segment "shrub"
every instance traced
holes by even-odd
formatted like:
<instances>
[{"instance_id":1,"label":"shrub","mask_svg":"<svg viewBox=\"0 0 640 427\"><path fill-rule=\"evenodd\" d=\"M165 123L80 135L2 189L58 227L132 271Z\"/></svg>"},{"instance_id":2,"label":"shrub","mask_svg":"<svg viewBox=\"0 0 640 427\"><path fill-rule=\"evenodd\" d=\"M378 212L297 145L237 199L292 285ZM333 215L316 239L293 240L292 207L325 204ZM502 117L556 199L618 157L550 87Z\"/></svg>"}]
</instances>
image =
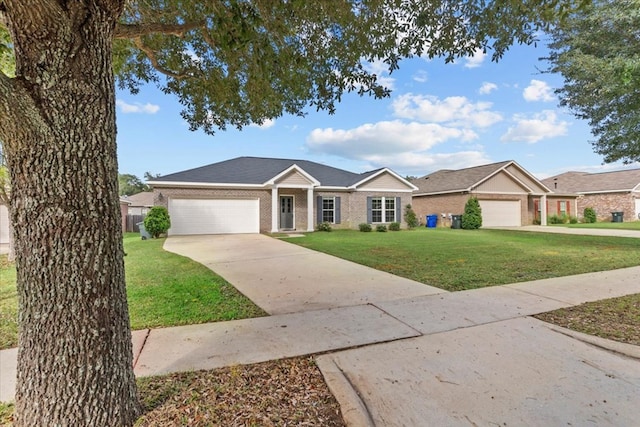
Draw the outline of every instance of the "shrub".
<instances>
[{"instance_id":1,"label":"shrub","mask_svg":"<svg viewBox=\"0 0 640 427\"><path fill-rule=\"evenodd\" d=\"M461 225L463 229L479 229L482 225L482 221L481 208L477 198L476 197L472 197L468 199L465 205L464 213L462 216Z\"/></svg>"},{"instance_id":2,"label":"shrub","mask_svg":"<svg viewBox=\"0 0 640 427\"><path fill-rule=\"evenodd\" d=\"M564 224L568 222L569 222L569 217L566 215L557 215L555 214L549 217L548 218L548 223L551 224Z\"/></svg>"},{"instance_id":3,"label":"shrub","mask_svg":"<svg viewBox=\"0 0 640 427\"><path fill-rule=\"evenodd\" d=\"M410 204L405 205L404 219L408 228L411 229L418 227L420 224L420 222L415 212Z\"/></svg>"},{"instance_id":4,"label":"shrub","mask_svg":"<svg viewBox=\"0 0 640 427\"><path fill-rule=\"evenodd\" d=\"M584 209L584 213L583 214L585 223L595 223L597 220L595 209L591 207L588 207Z\"/></svg>"},{"instance_id":5,"label":"shrub","mask_svg":"<svg viewBox=\"0 0 640 427\"><path fill-rule=\"evenodd\" d=\"M170 217L168 211L165 207L159 206L153 206L150 210L144 220L144 226L147 232L149 232L153 238L158 238L162 234L166 233L171 226Z\"/></svg>"},{"instance_id":6,"label":"shrub","mask_svg":"<svg viewBox=\"0 0 640 427\"><path fill-rule=\"evenodd\" d=\"M376 226L376 231L379 232L387 232L387 226L383 224L381 224Z\"/></svg>"},{"instance_id":7,"label":"shrub","mask_svg":"<svg viewBox=\"0 0 640 427\"><path fill-rule=\"evenodd\" d=\"M331 232L332 230L332 228L331 223L330 223L326 221L318 224L317 223L316 230L317 231Z\"/></svg>"},{"instance_id":8,"label":"shrub","mask_svg":"<svg viewBox=\"0 0 640 427\"><path fill-rule=\"evenodd\" d=\"M577 224L578 222L578 218L574 216L570 216L572 217L569 217L569 223L572 224Z\"/></svg>"},{"instance_id":9,"label":"shrub","mask_svg":"<svg viewBox=\"0 0 640 427\"><path fill-rule=\"evenodd\" d=\"M370 224L366 223L362 223L360 224L359 225L359 230L362 232L370 232L372 231L372 227Z\"/></svg>"},{"instance_id":10,"label":"shrub","mask_svg":"<svg viewBox=\"0 0 640 427\"><path fill-rule=\"evenodd\" d=\"M399 222L394 222L390 224L388 228L389 228L390 231L400 231L401 225Z\"/></svg>"}]
</instances>

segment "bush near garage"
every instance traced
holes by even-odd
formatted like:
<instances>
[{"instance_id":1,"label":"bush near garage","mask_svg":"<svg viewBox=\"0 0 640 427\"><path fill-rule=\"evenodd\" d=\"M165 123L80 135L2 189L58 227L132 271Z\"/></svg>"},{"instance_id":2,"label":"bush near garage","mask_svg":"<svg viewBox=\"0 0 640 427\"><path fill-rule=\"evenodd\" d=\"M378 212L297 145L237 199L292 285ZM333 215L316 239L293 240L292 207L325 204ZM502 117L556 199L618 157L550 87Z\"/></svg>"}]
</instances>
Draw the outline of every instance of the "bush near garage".
<instances>
[{"instance_id":1,"label":"bush near garage","mask_svg":"<svg viewBox=\"0 0 640 427\"><path fill-rule=\"evenodd\" d=\"M461 223L462 228L467 230L474 229L479 229L482 225L482 217L481 208L478 199L474 197L468 199L465 205L464 214L463 212Z\"/></svg>"},{"instance_id":2,"label":"bush near garage","mask_svg":"<svg viewBox=\"0 0 640 427\"><path fill-rule=\"evenodd\" d=\"M171 226L170 217L167 208L160 206L153 206L147 215L144 220L144 226L146 230L150 233L153 238L157 238L161 235L166 233Z\"/></svg>"}]
</instances>

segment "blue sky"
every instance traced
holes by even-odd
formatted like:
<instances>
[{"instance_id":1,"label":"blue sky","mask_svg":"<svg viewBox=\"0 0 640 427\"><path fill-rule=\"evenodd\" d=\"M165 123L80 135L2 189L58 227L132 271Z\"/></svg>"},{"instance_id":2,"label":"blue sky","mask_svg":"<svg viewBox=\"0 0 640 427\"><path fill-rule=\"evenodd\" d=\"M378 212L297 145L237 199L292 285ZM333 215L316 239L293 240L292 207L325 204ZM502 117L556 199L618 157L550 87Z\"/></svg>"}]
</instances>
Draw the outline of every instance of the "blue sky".
<instances>
[{"instance_id":1,"label":"blue sky","mask_svg":"<svg viewBox=\"0 0 640 427\"><path fill-rule=\"evenodd\" d=\"M586 122L578 120L568 111L560 107L553 90L562 85L562 76L539 72L547 66L539 58L547 55L543 42L536 46L515 46L496 64L488 56L478 55L447 64L440 60L413 59L402 62L399 70L389 75L374 63L370 65L393 91L390 98L380 100L354 95L346 95L334 115L310 110L306 117L284 116L259 126L252 125L240 131L232 128L210 136L201 131L191 132L180 114L181 108L175 97L164 94L152 86L146 86L135 96L127 92L117 92L118 153L120 173L130 173L142 177L146 171L162 175L209 164L240 156L272 157L310 160L356 172L362 172L386 166L403 175L421 176L440 169L455 169L513 159L540 179L570 170L595 172L625 168L622 164L603 165L601 156L594 154L590 142L593 138Z\"/></svg>"}]
</instances>

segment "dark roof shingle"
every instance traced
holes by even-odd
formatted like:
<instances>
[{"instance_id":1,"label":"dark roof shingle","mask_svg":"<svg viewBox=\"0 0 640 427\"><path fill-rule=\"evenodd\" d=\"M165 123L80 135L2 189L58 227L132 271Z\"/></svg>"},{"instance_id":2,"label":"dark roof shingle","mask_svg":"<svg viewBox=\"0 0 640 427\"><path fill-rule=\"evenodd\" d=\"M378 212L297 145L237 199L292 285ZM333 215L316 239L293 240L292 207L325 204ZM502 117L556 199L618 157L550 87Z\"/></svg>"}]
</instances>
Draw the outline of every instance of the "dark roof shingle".
<instances>
[{"instance_id":1,"label":"dark roof shingle","mask_svg":"<svg viewBox=\"0 0 640 427\"><path fill-rule=\"evenodd\" d=\"M591 193L619 191L631 191L640 185L640 169L631 169L611 172L593 173L571 171L542 180L545 185L555 192Z\"/></svg>"},{"instance_id":2,"label":"dark roof shingle","mask_svg":"<svg viewBox=\"0 0 640 427\"><path fill-rule=\"evenodd\" d=\"M513 161L504 161L496 163L456 170L440 170L411 181L415 185L420 189L415 194L464 191L468 190L472 187L493 174Z\"/></svg>"},{"instance_id":3,"label":"dark roof shingle","mask_svg":"<svg viewBox=\"0 0 640 427\"><path fill-rule=\"evenodd\" d=\"M240 157L188 170L166 175L152 180L156 182L177 182L231 184L250 184L261 185L283 172L295 164L320 182L322 186L348 187L379 171L380 169L359 174L313 162L305 160L246 157Z\"/></svg>"}]
</instances>

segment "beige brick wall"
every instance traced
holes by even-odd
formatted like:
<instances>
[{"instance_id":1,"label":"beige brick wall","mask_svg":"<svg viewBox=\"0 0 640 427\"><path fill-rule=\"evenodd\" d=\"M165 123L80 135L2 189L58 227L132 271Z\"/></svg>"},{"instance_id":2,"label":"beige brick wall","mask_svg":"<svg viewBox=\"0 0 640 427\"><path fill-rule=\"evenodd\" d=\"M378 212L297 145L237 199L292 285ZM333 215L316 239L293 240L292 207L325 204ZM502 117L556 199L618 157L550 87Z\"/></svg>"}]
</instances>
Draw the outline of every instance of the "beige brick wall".
<instances>
[{"instance_id":1,"label":"beige brick wall","mask_svg":"<svg viewBox=\"0 0 640 427\"><path fill-rule=\"evenodd\" d=\"M367 196L392 197L401 197L402 209L401 217L396 219L403 227L407 227L402 217L404 213L404 206L411 203L411 193L380 192L317 192L316 196L330 197L341 196L341 224L334 224L334 228L341 229L357 229L359 224L367 222ZM314 207L316 200L314 196Z\"/></svg>"},{"instance_id":2,"label":"beige brick wall","mask_svg":"<svg viewBox=\"0 0 640 427\"><path fill-rule=\"evenodd\" d=\"M582 218L585 207L591 207L595 209L598 221L612 221L612 216L611 212L623 212L623 218L624 222L636 220L635 215L635 199L640 197L640 193L610 193L606 194L597 194L580 196L577 201L578 205L578 213L580 218Z\"/></svg>"},{"instance_id":3,"label":"beige brick wall","mask_svg":"<svg viewBox=\"0 0 640 427\"><path fill-rule=\"evenodd\" d=\"M443 222L441 215L443 213L448 214L459 215L463 214L465 204L470 196L470 194L457 194L437 195L425 197L414 197L412 201L412 206L420 221L421 225L426 224L426 215L438 214L438 221L437 226L451 226L450 221Z\"/></svg>"}]
</instances>

